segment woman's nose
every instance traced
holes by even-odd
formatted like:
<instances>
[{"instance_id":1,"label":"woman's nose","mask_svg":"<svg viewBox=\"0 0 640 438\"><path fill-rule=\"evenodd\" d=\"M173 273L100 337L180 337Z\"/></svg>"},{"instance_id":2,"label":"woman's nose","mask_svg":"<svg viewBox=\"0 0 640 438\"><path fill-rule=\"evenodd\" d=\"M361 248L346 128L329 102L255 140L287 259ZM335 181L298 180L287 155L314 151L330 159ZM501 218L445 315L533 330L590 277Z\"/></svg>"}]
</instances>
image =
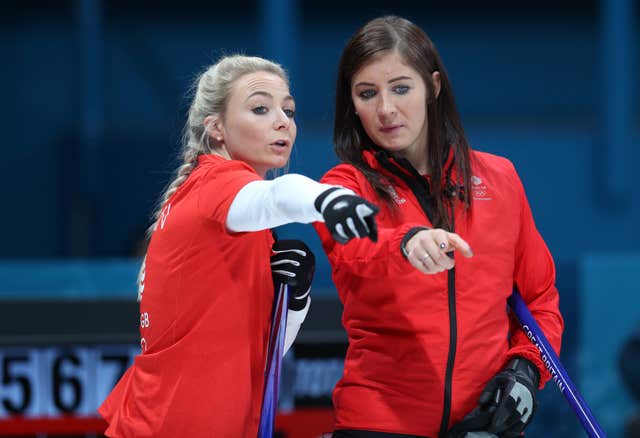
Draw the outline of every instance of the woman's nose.
<instances>
[{"instance_id":1,"label":"woman's nose","mask_svg":"<svg viewBox=\"0 0 640 438\"><path fill-rule=\"evenodd\" d=\"M283 112L285 111L278 111L277 114L276 118L274 122L274 126L276 130L285 129L289 127L290 121L289 117Z\"/></svg>"},{"instance_id":2,"label":"woman's nose","mask_svg":"<svg viewBox=\"0 0 640 438\"><path fill-rule=\"evenodd\" d=\"M394 114L396 111L395 106L391 98L380 93L380 97L378 102L377 111L380 116L386 116Z\"/></svg>"}]
</instances>

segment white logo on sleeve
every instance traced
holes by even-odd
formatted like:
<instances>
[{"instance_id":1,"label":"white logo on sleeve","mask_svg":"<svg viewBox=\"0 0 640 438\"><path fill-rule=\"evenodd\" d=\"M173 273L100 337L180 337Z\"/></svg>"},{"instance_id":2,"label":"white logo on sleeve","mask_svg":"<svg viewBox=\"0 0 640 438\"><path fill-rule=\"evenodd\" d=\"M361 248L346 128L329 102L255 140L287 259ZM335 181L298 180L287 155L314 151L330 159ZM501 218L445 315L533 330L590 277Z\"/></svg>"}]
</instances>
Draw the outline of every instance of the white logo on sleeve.
<instances>
[{"instance_id":1,"label":"white logo on sleeve","mask_svg":"<svg viewBox=\"0 0 640 438\"><path fill-rule=\"evenodd\" d=\"M167 204L164 208L161 213L160 220L160 229L162 230L169 215L171 208L171 204Z\"/></svg>"},{"instance_id":2,"label":"white logo on sleeve","mask_svg":"<svg viewBox=\"0 0 640 438\"><path fill-rule=\"evenodd\" d=\"M142 268L139 276L138 287L138 295L137 300L139 303L142 299L143 294L145 286L144 281L145 281L146 273L146 263L145 263Z\"/></svg>"}]
</instances>

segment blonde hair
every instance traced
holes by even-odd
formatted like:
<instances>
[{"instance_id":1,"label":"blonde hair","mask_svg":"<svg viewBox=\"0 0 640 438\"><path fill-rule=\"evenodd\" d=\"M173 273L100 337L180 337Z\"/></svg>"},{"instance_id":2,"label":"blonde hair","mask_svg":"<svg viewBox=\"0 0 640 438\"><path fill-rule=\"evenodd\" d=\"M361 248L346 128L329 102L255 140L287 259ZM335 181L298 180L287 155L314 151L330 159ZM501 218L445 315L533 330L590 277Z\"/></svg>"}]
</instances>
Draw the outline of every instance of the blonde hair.
<instances>
[{"instance_id":1,"label":"blonde hair","mask_svg":"<svg viewBox=\"0 0 640 438\"><path fill-rule=\"evenodd\" d=\"M258 72L270 72L280 77L289 85L288 78L283 68L278 64L262 58L240 55L224 56L198 76L191 88L193 99L189 109L187 121L184 128L181 153L182 163L176 171L176 175L160 198L156 209L152 217L153 222L147 230L147 242L156 228L164 206L168 200L186 180L196 166L198 157L203 154L213 153L215 144L212 144L212 140L205 125L205 118L214 114L223 118L233 86L238 79L245 75ZM146 260L146 254L138 276L138 301L140 301L142 294Z\"/></svg>"}]
</instances>

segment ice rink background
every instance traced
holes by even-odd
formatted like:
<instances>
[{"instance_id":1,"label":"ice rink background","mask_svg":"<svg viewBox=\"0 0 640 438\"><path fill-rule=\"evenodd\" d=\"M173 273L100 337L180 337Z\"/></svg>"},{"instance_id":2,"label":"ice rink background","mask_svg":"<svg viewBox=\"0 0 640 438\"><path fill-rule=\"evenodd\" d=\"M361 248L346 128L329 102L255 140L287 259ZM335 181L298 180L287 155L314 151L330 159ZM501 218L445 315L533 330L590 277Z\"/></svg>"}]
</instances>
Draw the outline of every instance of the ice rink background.
<instances>
[{"instance_id":1,"label":"ice rink background","mask_svg":"<svg viewBox=\"0 0 640 438\"><path fill-rule=\"evenodd\" d=\"M477 2L463 1L446 6L438 2L306 2L301 0L144 2L81 0L54 2L32 1L3 3L0 19L1 86L4 105L0 108L2 131L0 298L7 301L25 300L25 306L49 300L103 300L134 299L138 244L155 201L177 163L175 158L187 104L185 93L193 77L221 54L240 52L274 58L289 70L297 106L298 138L289 170L318 178L336 162L331 143L335 71L342 46L356 28L370 18L387 13L402 15L421 25L436 43L447 67L472 147L505 156L514 162L525 185L537 225L557 261L562 310L567 323L561 359L611 437L622 437L622 423L637 408L617 376L617 355L624 340L640 322L640 290L637 279L640 268L640 197L636 187L640 154L639 5L635 0L540 2L528 5L502 1ZM541 395L541 406L530 436L560 437L581 436L579 425L551 383ZM313 230L307 226L287 226L279 234L308 240L319 261L313 292L319 301L336 302L328 264ZM3 345L15 345L21 330L5 324L0 335ZM46 334L49 329L36 323L32 332ZM62 320L78 316L60 314Z\"/></svg>"}]
</instances>

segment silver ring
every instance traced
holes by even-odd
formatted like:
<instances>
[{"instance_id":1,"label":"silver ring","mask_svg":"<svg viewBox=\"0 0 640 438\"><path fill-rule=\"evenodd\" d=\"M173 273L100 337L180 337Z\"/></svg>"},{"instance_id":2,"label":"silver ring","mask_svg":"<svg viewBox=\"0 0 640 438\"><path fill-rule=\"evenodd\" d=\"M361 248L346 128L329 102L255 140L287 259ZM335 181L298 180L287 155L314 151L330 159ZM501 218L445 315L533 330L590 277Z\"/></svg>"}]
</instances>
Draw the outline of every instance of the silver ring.
<instances>
[{"instance_id":1,"label":"silver ring","mask_svg":"<svg viewBox=\"0 0 640 438\"><path fill-rule=\"evenodd\" d=\"M420 259L421 263L423 263L430 258L432 257L427 253L425 253L425 255Z\"/></svg>"},{"instance_id":2,"label":"silver ring","mask_svg":"<svg viewBox=\"0 0 640 438\"><path fill-rule=\"evenodd\" d=\"M441 249L445 249L446 245L443 241L442 244L441 242L439 246Z\"/></svg>"}]
</instances>

